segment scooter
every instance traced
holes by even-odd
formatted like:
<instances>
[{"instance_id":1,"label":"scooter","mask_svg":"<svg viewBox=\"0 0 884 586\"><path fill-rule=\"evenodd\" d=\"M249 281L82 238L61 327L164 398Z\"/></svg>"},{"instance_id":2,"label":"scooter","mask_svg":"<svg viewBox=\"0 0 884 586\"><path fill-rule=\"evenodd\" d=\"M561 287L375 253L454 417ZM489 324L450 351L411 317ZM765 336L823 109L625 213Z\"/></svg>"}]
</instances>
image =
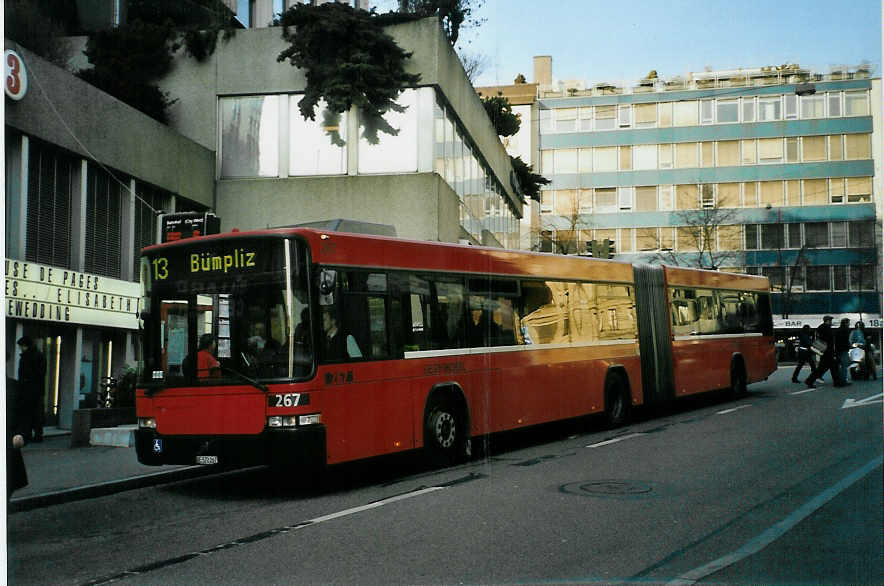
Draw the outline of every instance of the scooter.
<instances>
[{"instance_id":1,"label":"scooter","mask_svg":"<svg viewBox=\"0 0 884 586\"><path fill-rule=\"evenodd\" d=\"M855 343L848 352L849 363L848 368L850 373L850 377L854 380L866 380L870 377L867 371L865 357L865 350L861 344Z\"/></svg>"}]
</instances>

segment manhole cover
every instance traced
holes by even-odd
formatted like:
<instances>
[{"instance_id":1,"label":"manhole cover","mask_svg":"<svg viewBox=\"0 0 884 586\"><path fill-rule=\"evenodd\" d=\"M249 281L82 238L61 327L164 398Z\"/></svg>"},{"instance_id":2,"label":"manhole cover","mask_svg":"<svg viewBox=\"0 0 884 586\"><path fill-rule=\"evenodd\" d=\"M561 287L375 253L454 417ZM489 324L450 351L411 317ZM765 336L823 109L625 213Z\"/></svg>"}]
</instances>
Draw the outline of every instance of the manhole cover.
<instances>
[{"instance_id":1,"label":"manhole cover","mask_svg":"<svg viewBox=\"0 0 884 586\"><path fill-rule=\"evenodd\" d=\"M592 481L572 483L561 486L560 490L566 493L585 496L610 497L637 497L651 493L654 487L649 483L641 481L621 480L598 480Z\"/></svg>"}]
</instances>

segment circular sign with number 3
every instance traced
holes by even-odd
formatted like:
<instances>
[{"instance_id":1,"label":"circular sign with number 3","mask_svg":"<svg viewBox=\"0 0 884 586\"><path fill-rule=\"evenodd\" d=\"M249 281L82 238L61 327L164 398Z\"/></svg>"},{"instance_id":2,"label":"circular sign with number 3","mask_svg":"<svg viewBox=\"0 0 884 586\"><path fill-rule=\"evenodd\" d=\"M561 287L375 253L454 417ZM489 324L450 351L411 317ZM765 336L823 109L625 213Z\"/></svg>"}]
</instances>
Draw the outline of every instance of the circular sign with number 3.
<instances>
[{"instance_id":1,"label":"circular sign with number 3","mask_svg":"<svg viewBox=\"0 0 884 586\"><path fill-rule=\"evenodd\" d=\"M22 58L14 50L5 50L4 56L5 66L5 94L14 100L21 100L26 93L28 84L27 73Z\"/></svg>"}]
</instances>

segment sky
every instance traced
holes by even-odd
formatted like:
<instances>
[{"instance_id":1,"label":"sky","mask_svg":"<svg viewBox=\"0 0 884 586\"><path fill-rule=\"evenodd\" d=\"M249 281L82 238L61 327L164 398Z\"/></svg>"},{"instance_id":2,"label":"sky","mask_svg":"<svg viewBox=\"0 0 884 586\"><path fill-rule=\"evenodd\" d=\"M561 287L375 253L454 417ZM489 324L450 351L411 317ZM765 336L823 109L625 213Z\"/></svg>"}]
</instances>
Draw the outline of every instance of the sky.
<instances>
[{"instance_id":1,"label":"sky","mask_svg":"<svg viewBox=\"0 0 884 586\"><path fill-rule=\"evenodd\" d=\"M463 52L486 56L488 65L473 84L477 86L510 84L520 72L533 82L533 56L551 55L554 80L583 80L592 85L602 82L632 84L653 69L664 79L696 71L747 68L794 63L823 74L838 65L855 66L865 61L872 64L875 77L881 76L881 43L882 13L880 0L485 0L477 15L486 20L479 28L462 30L458 48Z\"/></svg>"}]
</instances>

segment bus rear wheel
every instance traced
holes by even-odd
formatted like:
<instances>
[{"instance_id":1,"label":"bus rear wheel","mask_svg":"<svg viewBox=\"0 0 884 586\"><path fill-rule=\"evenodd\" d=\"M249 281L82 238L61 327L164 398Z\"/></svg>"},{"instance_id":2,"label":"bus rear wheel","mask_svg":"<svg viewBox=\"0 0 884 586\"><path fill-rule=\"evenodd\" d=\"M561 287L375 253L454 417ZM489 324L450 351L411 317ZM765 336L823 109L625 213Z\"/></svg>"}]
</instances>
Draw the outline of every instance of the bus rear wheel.
<instances>
[{"instance_id":1,"label":"bus rear wheel","mask_svg":"<svg viewBox=\"0 0 884 586\"><path fill-rule=\"evenodd\" d=\"M606 423L609 428L619 427L623 425L627 422L629 415L629 410L628 393L620 375L612 374L607 377L605 385L605 415Z\"/></svg>"},{"instance_id":2,"label":"bus rear wheel","mask_svg":"<svg viewBox=\"0 0 884 586\"><path fill-rule=\"evenodd\" d=\"M458 462L467 455L467 441L462 416L450 401L443 401L434 402L428 409L425 424L425 446L433 462L439 464L446 465Z\"/></svg>"}]
</instances>

